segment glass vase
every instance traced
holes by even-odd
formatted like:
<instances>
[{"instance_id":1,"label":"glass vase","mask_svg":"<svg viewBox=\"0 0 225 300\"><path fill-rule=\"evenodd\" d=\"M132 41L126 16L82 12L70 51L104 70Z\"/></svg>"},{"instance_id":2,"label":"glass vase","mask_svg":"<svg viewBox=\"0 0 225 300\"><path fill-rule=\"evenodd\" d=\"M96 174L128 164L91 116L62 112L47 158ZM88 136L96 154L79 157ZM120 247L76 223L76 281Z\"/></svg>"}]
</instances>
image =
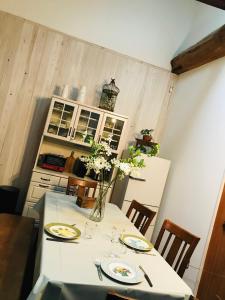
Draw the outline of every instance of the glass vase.
<instances>
[{"instance_id":1,"label":"glass vase","mask_svg":"<svg viewBox=\"0 0 225 300\"><path fill-rule=\"evenodd\" d=\"M102 221L103 217L104 217L105 207L106 198L106 194L100 192L96 199L95 204L93 208L89 217L89 219L93 221L98 222Z\"/></svg>"}]
</instances>

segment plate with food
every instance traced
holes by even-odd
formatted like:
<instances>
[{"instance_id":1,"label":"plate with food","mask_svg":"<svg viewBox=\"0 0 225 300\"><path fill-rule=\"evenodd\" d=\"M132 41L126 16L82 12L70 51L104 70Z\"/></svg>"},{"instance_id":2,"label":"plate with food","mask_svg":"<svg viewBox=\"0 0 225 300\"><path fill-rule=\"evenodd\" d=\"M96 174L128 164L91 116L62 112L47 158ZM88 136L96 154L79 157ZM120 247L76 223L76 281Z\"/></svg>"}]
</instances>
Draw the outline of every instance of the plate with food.
<instances>
[{"instance_id":1,"label":"plate with food","mask_svg":"<svg viewBox=\"0 0 225 300\"><path fill-rule=\"evenodd\" d=\"M149 251L153 248L153 244L152 244L147 240L143 237L131 234L124 234L120 236L121 243L122 242L129 247L139 251Z\"/></svg>"},{"instance_id":2,"label":"plate with food","mask_svg":"<svg viewBox=\"0 0 225 300\"><path fill-rule=\"evenodd\" d=\"M117 259L106 259L101 262L101 267L104 273L113 279L114 279L121 282L131 284L136 284L142 281L143 281L143 273L140 271L138 267L127 262Z\"/></svg>"},{"instance_id":3,"label":"plate with food","mask_svg":"<svg viewBox=\"0 0 225 300\"><path fill-rule=\"evenodd\" d=\"M69 240L78 238L81 234L80 230L77 228L71 225L63 223L51 223L44 226L45 231L51 235L58 238L65 239Z\"/></svg>"}]
</instances>

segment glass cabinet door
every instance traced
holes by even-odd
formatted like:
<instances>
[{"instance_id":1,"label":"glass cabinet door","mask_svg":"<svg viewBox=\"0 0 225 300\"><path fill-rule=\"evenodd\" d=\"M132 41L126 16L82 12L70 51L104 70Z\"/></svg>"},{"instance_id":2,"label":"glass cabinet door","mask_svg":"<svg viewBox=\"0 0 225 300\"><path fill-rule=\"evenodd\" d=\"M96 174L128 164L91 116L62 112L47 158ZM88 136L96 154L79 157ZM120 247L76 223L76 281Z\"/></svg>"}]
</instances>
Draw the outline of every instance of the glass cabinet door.
<instances>
[{"instance_id":1,"label":"glass cabinet door","mask_svg":"<svg viewBox=\"0 0 225 300\"><path fill-rule=\"evenodd\" d=\"M71 135L77 109L77 105L75 104L66 103L66 102L60 100L56 100L52 102L49 112L47 123L46 122L45 134L59 138L69 140Z\"/></svg>"},{"instance_id":2,"label":"glass cabinet door","mask_svg":"<svg viewBox=\"0 0 225 300\"><path fill-rule=\"evenodd\" d=\"M102 113L98 111L97 111L84 107L80 106L82 107L79 107L77 117L75 122L74 131L72 134L71 139L73 142L85 145L89 145L91 140L97 140L101 123L102 117Z\"/></svg>"},{"instance_id":3,"label":"glass cabinet door","mask_svg":"<svg viewBox=\"0 0 225 300\"><path fill-rule=\"evenodd\" d=\"M119 145L121 141L122 132L124 127L125 121L124 119L120 118L115 116L115 117L109 114L105 114L104 120L103 121L103 125L101 133L101 141L105 141L107 138L111 137L110 147L116 152L119 150Z\"/></svg>"}]
</instances>

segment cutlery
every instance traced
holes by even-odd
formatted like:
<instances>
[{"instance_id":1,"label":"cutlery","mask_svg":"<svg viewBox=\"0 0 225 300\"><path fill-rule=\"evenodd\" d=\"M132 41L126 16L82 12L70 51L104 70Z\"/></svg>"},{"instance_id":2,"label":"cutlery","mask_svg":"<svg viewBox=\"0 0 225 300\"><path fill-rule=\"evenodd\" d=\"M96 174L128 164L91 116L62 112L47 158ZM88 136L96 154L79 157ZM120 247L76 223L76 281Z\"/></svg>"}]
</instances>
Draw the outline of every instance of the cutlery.
<instances>
[{"instance_id":1,"label":"cutlery","mask_svg":"<svg viewBox=\"0 0 225 300\"><path fill-rule=\"evenodd\" d=\"M150 287L153 287L153 285L149 277L141 265L139 265L139 267L142 271L144 274L144 276L147 282L149 283Z\"/></svg>"},{"instance_id":2,"label":"cutlery","mask_svg":"<svg viewBox=\"0 0 225 300\"><path fill-rule=\"evenodd\" d=\"M133 251L137 254L141 254L153 256L156 256L156 254L145 252L141 252L137 250L135 250Z\"/></svg>"},{"instance_id":3,"label":"cutlery","mask_svg":"<svg viewBox=\"0 0 225 300\"><path fill-rule=\"evenodd\" d=\"M97 268L99 278L102 282L103 279L100 265L100 260L99 259L95 259L95 265Z\"/></svg>"},{"instance_id":4,"label":"cutlery","mask_svg":"<svg viewBox=\"0 0 225 300\"><path fill-rule=\"evenodd\" d=\"M79 244L79 242L78 241L70 240L65 240L54 238L46 238L46 240L50 241L59 242L70 243Z\"/></svg>"}]
</instances>

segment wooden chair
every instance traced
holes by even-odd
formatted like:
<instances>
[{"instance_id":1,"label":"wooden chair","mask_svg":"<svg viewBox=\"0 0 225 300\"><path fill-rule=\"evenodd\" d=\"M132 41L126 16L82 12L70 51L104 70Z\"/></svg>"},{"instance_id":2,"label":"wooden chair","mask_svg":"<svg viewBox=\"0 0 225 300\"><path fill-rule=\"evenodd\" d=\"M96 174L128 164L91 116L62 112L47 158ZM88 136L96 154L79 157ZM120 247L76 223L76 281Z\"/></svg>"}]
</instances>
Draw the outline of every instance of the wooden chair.
<instances>
[{"instance_id":1,"label":"wooden chair","mask_svg":"<svg viewBox=\"0 0 225 300\"><path fill-rule=\"evenodd\" d=\"M77 178L71 177L68 178L68 183L67 187L66 194L69 195L77 196L77 203L80 207L91 208L93 207L95 200L95 194L97 186L97 182L96 181L92 181L82 180Z\"/></svg>"},{"instance_id":2,"label":"wooden chair","mask_svg":"<svg viewBox=\"0 0 225 300\"><path fill-rule=\"evenodd\" d=\"M200 238L192 234L184 229L173 223L169 220L165 220L160 231L155 244L155 249L159 250L160 244L164 246L163 247L161 253L162 257L165 253L165 260L171 265L181 278L182 278L186 268L187 268L191 257L200 239ZM161 244L162 238L166 230L169 234L165 242Z\"/></svg>"},{"instance_id":3,"label":"wooden chair","mask_svg":"<svg viewBox=\"0 0 225 300\"><path fill-rule=\"evenodd\" d=\"M108 292L107 295L106 300L136 300L136 299L124 296L119 294L115 292Z\"/></svg>"},{"instance_id":4,"label":"wooden chair","mask_svg":"<svg viewBox=\"0 0 225 300\"><path fill-rule=\"evenodd\" d=\"M149 209L135 200L133 200L128 210L126 216L129 218L131 215L131 222L134 223L135 227L139 229L140 232L144 235L149 227L156 213L156 212L153 211Z\"/></svg>"}]
</instances>

